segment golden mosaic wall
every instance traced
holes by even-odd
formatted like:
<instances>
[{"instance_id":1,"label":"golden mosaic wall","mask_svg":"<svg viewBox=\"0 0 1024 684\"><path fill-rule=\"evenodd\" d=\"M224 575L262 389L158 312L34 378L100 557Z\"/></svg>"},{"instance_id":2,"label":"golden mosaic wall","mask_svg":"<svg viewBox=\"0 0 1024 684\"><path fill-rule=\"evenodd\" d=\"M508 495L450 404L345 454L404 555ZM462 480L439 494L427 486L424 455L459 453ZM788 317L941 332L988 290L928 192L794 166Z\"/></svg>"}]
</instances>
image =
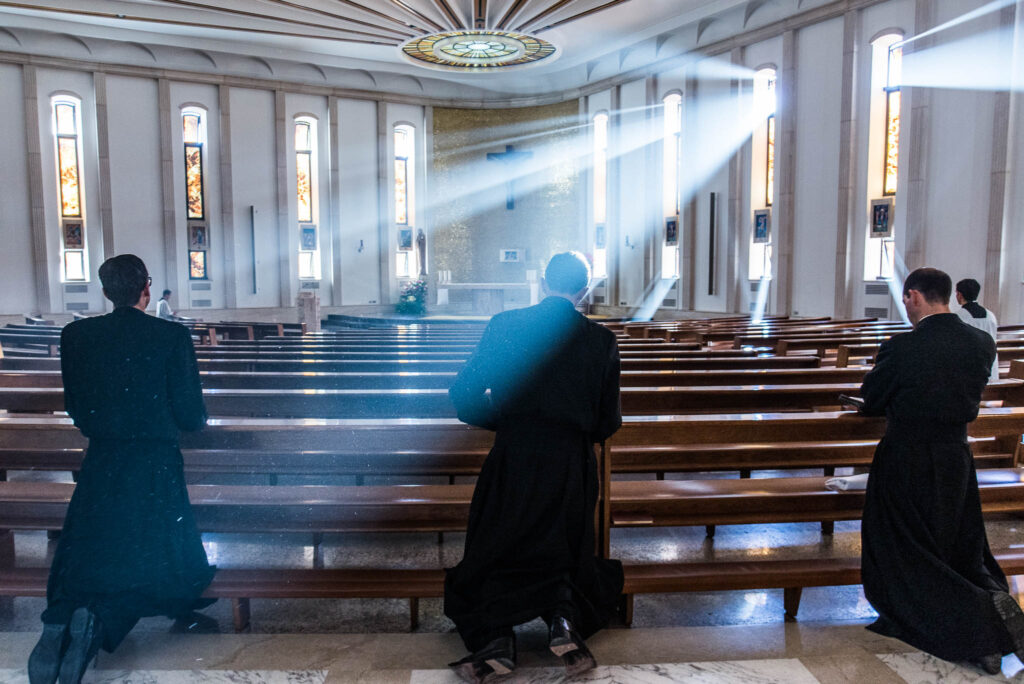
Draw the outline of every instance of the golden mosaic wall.
<instances>
[{"instance_id":1,"label":"golden mosaic wall","mask_svg":"<svg viewBox=\"0 0 1024 684\"><path fill-rule=\"evenodd\" d=\"M450 270L453 282L524 282L526 269L541 269L552 254L570 249L584 250L581 211L585 197L580 152L586 145L585 130L578 126L578 104L576 100L549 106L499 110L434 109L433 166L428 192L432 202L433 246L430 250L432 277L441 269ZM534 156L523 163L528 175L517 177L514 186L514 210L506 209L506 164L487 159L487 153L503 153L508 145ZM500 263L501 250L521 249L521 263Z\"/></svg>"}]
</instances>

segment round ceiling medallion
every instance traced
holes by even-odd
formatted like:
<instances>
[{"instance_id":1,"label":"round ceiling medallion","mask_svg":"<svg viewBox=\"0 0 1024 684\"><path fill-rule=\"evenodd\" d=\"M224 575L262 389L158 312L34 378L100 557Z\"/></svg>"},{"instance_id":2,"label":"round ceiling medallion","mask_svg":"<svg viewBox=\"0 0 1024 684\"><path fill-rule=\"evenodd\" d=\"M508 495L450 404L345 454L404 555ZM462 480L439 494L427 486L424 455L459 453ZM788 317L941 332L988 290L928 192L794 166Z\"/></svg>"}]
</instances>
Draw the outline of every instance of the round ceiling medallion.
<instances>
[{"instance_id":1,"label":"round ceiling medallion","mask_svg":"<svg viewBox=\"0 0 1024 684\"><path fill-rule=\"evenodd\" d=\"M529 35L502 31L476 30L466 30L437 33L412 39L401 47L403 54L422 66L461 71L483 71L534 64L555 54L556 50L552 44Z\"/></svg>"}]
</instances>

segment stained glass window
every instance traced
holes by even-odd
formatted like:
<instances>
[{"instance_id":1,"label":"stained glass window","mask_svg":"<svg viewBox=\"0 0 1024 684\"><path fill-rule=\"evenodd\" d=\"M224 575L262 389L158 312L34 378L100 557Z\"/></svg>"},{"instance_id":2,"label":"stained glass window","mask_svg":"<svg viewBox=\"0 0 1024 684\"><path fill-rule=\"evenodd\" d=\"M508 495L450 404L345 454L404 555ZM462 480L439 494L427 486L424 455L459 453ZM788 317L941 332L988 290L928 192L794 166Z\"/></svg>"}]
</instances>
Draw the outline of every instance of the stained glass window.
<instances>
[{"instance_id":1,"label":"stained glass window","mask_svg":"<svg viewBox=\"0 0 1024 684\"><path fill-rule=\"evenodd\" d=\"M775 152L775 117L774 114L767 118L766 135L766 163L765 202L766 206L771 206L774 192L774 174Z\"/></svg>"},{"instance_id":2,"label":"stained glass window","mask_svg":"<svg viewBox=\"0 0 1024 684\"><path fill-rule=\"evenodd\" d=\"M764 160L752 163L751 174L750 226L750 240L748 250L748 279L754 281L770 278L772 269L772 238L770 232L766 235L756 235L754 213L772 206L774 197L774 180L776 149L776 70L770 66L756 71L753 81L753 118L755 122L764 122L754 129L752 136L752 158Z\"/></svg>"},{"instance_id":3,"label":"stained glass window","mask_svg":"<svg viewBox=\"0 0 1024 684\"><path fill-rule=\"evenodd\" d=\"M203 161L202 122L200 114L187 113L183 114L183 129L186 193L187 219L203 219L205 214L203 188Z\"/></svg>"},{"instance_id":4,"label":"stained glass window","mask_svg":"<svg viewBox=\"0 0 1024 684\"><path fill-rule=\"evenodd\" d=\"M662 249L662 277L670 279L679 276L678 253L678 223L680 190L679 185L681 150L682 96L678 93L672 93L663 98L663 173L662 177L663 191L663 211L665 218L665 227Z\"/></svg>"},{"instance_id":5,"label":"stained glass window","mask_svg":"<svg viewBox=\"0 0 1024 684\"><path fill-rule=\"evenodd\" d=\"M300 222L313 222L312 170L311 127L309 122L296 122L295 130L297 193L297 217Z\"/></svg>"},{"instance_id":6,"label":"stained glass window","mask_svg":"<svg viewBox=\"0 0 1024 684\"><path fill-rule=\"evenodd\" d=\"M189 275L190 279L207 279L207 271L206 252L199 250L189 251Z\"/></svg>"},{"instance_id":7,"label":"stained glass window","mask_svg":"<svg viewBox=\"0 0 1024 684\"><path fill-rule=\"evenodd\" d=\"M395 129L395 158L394 162L395 184L394 190L395 198L395 209L396 223L404 225L408 224L408 174L407 131L400 127Z\"/></svg>"},{"instance_id":8,"label":"stained glass window","mask_svg":"<svg viewBox=\"0 0 1024 684\"><path fill-rule=\"evenodd\" d=\"M888 51L888 70L886 92L886 118L883 195L896 195L897 188L901 100L902 47L893 47Z\"/></svg>"},{"instance_id":9,"label":"stained glass window","mask_svg":"<svg viewBox=\"0 0 1024 684\"><path fill-rule=\"evenodd\" d=\"M53 123L56 158L56 164L62 251L61 264L63 281L83 281L87 279L84 221L83 195L80 159L80 101L63 97L53 99Z\"/></svg>"}]
</instances>

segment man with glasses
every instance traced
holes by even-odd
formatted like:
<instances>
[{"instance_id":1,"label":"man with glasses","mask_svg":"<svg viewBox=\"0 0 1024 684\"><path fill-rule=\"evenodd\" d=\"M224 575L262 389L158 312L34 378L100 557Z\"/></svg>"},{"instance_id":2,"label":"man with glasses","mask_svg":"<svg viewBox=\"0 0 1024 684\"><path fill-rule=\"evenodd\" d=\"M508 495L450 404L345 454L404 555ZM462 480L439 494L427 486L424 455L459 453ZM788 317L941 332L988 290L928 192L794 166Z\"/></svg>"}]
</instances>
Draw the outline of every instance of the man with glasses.
<instances>
[{"instance_id":1,"label":"man with glasses","mask_svg":"<svg viewBox=\"0 0 1024 684\"><path fill-rule=\"evenodd\" d=\"M125 253L105 261L98 271L104 295L114 303L113 313L69 323L61 334L61 359L66 412L90 441L50 570L43 633L28 662L30 684L77 684L100 647L112 652L141 617L156 615L180 617L212 601L199 599L215 573L206 556L190 507L178 443L179 430L201 430L206 418L194 349L187 328L146 314L151 282L142 259Z\"/></svg>"}]
</instances>

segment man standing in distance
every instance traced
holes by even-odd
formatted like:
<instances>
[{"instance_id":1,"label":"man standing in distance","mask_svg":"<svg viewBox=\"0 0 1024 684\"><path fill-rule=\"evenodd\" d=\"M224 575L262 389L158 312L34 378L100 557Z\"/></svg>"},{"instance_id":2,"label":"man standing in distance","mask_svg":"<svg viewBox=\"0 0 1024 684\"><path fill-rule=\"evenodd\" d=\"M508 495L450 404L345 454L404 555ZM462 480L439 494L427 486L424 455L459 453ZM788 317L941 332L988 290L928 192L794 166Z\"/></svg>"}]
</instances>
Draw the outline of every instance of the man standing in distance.
<instances>
[{"instance_id":1,"label":"man standing in distance","mask_svg":"<svg viewBox=\"0 0 1024 684\"><path fill-rule=\"evenodd\" d=\"M998 327L998 323L994 314L977 302L981 287L977 280L968 278L957 282L955 290L955 297L961 308L955 312L964 323L984 331L992 338L996 338ZM990 381L999 380L998 356L993 362L990 374Z\"/></svg>"},{"instance_id":2,"label":"man standing in distance","mask_svg":"<svg viewBox=\"0 0 1024 684\"><path fill-rule=\"evenodd\" d=\"M948 661L974 661L991 673L998 672L1001 656L1013 650L1024 655L1024 615L1008 592L1007 580L989 550L983 521L973 457L967 441L967 423L975 419L996 350L991 336L964 324L948 308L952 282L946 273L929 267L910 272L903 286L903 302L914 329L882 343L873 368L865 377L861 390L864 414L887 417L887 430L875 453L867 489L862 524L862 576L865 595L880 616L868 629L895 638Z\"/></svg>"},{"instance_id":3,"label":"man standing in distance","mask_svg":"<svg viewBox=\"0 0 1024 684\"><path fill-rule=\"evenodd\" d=\"M66 409L89 443L50 570L43 634L29 658L28 673L32 684L77 684L100 647L112 652L141 617L155 615L179 617L213 601L199 599L216 570L208 563L189 503L178 442L179 430L200 430L206 418L194 349L187 328L145 314L151 281L143 261L128 253L109 259L98 269L104 295L114 303L113 313L70 323L61 334L61 358Z\"/></svg>"},{"instance_id":4,"label":"man standing in distance","mask_svg":"<svg viewBox=\"0 0 1024 684\"><path fill-rule=\"evenodd\" d=\"M496 431L495 442L484 464L473 495L463 560L446 574L444 613L454 621L471 654L451 666L466 681L479 682L505 674L516 666L513 626L541 616L549 625L550 650L563 658L569 676L596 666L583 640L604 626L616 607L624 583L620 562L595 557L594 512L599 488L593 445L612 435L621 425L619 390L619 354L613 333L576 312L575 306L587 292L590 273L585 257L573 251L552 256L544 275L545 300L535 306L499 313L490 321L477 348L449 390L461 421Z\"/></svg>"}]
</instances>

